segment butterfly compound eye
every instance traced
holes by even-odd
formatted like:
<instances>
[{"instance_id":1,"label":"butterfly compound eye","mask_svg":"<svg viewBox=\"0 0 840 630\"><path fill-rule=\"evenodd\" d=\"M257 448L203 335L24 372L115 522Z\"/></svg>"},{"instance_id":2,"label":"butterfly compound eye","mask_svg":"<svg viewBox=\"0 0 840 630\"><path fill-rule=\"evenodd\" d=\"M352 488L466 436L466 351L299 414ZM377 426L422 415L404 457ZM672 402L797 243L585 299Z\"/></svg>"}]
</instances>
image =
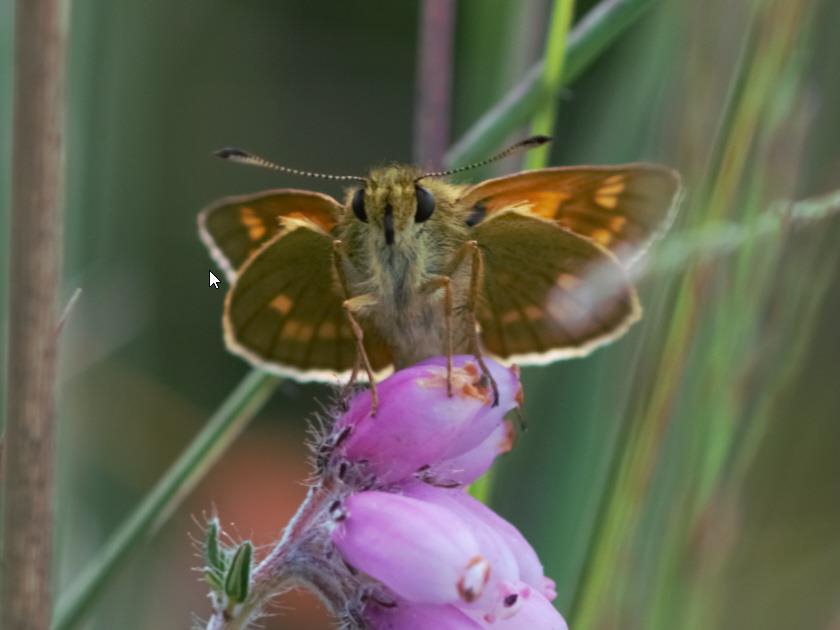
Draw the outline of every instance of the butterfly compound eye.
<instances>
[{"instance_id":1,"label":"butterfly compound eye","mask_svg":"<svg viewBox=\"0 0 840 630\"><path fill-rule=\"evenodd\" d=\"M417 207L416 206L415 222L420 223L429 219L433 213L435 208L435 200L432 194L424 188L418 185L419 186L415 186Z\"/></svg>"},{"instance_id":2,"label":"butterfly compound eye","mask_svg":"<svg viewBox=\"0 0 840 630\"><path fill-rule=\"evenodd\" d=\"M352 199L351 203L351 207L354 214L360 221L367 222L367 216L365 208L365 191L363 187L362 189L357 190Z\"/></svg>"}]
</instances>

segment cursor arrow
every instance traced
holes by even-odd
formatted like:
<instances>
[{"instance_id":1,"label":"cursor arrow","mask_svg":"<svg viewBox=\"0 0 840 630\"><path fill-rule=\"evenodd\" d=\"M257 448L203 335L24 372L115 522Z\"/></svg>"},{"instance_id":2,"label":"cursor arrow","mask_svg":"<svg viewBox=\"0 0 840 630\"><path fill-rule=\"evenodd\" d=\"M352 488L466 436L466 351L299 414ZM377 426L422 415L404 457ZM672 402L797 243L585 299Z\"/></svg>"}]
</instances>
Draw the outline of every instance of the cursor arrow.
<instances>
[{"instance_id":1,"label":"cursor arrow","mask_svg":"<svg viewBox=\"0 0 840 630\"><path fill-rule=\"evenodd\" d=\"M218 289L219 287L220 282L219 278L216 277L212 271L211 269L209 272L209 286Z\"/></svg>"}]
</instances>

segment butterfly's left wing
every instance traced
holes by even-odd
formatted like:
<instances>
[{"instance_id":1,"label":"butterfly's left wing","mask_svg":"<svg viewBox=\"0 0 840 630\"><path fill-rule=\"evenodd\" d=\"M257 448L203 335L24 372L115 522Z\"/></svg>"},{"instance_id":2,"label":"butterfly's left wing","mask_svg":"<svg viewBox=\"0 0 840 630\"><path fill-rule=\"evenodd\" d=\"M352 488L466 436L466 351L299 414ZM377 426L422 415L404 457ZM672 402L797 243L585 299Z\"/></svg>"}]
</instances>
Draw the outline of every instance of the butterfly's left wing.
<instances>
[{"instance_id":1,"label":"butterfly's left wing","mask_svg":"<svg viewBox=\"0 0 840 630\"><path fill-rule=\"evenodd\" d=\"M634 260L669 223L677 204L680 190L680 178L678 172L656 164L635 163L615 166L584 166L549 168L523 172L482 182L466 190L460 200L468 210L467 224L477 225L499 211L509 208L525 210L539 217L550 220L607 248L625 263Z\"/></svg>"},{"instance_id":2,"label":"butterfly's left wing","mask_svg":"<svg viewBox=\"0 0 840 630\"><path fill-rule=\"evenodd\" d=\"M579 236L551 222L523 211L507 210L489 217L473 229L473 236L479 245L484 265L478 312L483 347L494 355L524 364L541 363L588 354L592 350L621 336L641 315L635 292L625 275L623 268L610 252L590 240Z\"/></svg>"},{"instance_id":3,"label":"butterfly's left wing","mask_svg":"<svg viewBox=\"0 0 840 630\"><path fill-rule=\"evenodd\" d=\"M226 197L205 208L198 216L199 233L214 259L224 271L230 283L234 281L240 268L250 256L279 232L281 218L307 219L326 231L331 230L342 210L337 201L328 195L310 191L291 189L276 189L250 195Z\"/></svg>"},{"instance_id":4,"label":"butterfly's left wing","mask_svg":"<svg viewBox=\"0 0 840 630\"><path fill-rule=\"evenodd\" d=\"M342 308L343 299L333 272L332 257L332 236L308 220L284 219L277 235L246 262L226 297L223 320L226 344L230 350L265 370L301 380L333 381L338 377L348 375L356 360L356 346L349 324ZM362 322L366 352L374 370L380 372L392 363L391 352L374 329Z\"/></svg>"}]
</instances>

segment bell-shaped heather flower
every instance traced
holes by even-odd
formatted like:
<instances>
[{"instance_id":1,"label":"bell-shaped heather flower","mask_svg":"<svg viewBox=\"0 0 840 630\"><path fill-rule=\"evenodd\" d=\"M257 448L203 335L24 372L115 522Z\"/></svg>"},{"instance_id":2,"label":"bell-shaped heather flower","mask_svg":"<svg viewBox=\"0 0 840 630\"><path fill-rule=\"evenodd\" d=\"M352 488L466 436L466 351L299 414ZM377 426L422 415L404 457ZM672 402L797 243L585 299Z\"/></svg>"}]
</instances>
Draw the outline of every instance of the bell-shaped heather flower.
<instances>
[{"instance_id":1,"label":"bell-shaped heather flower","mask_svg":"<svg viewBox=\"0 0 840 630\"><path fill-rule=\"evenodd\" d=\"M415 481L407 484L402 493L368 491L355 494L345 500L335 519L332 541L347 563L375 579L396 597L387 607L376 599L371 599L366 609L369 620L382 619L384 625L372 625L376 628L401 628L402 619L423 619L425 615L439 615L454 627L485 627L489 624L501 627L565 628L565 622L548 601L554 597L553 584L545 578L535 552L514 527L459 489L443 489ZM515 617L520 622L528 619L528 625L500 625ZM456 608L462 615L457 615L447 606Z\"/></svg>"},{"instance_id":2,"label":"bell-shaped heather flower","mask_svg":"<svg viewBox=\"0 0 840 630\"><path fill-rule=\"evenodd\" d=\"M380 401L376 416L371 416L371 396L367 391L358 395L337 424L336 432L348 431L336 449L336 454L352 463L362 462L380 485L401 481L418 472L430 478L435 476L439 462L460 457L478 447L503 424L505 414L516 406L522 396L517 371L488 360L489 370L497 385L499 394L498 404L494 405L492 388L473 357L456 355L453 359L452 396L447 394L447 372L444 360L430 360L402 370L377 385ZM460 478L472 480L484 472L493 460L485 455L470 461L470 474ZM499 448L488 447L487 452L499 452Z\"/></svg>"},{"instance_id":3,"label":"bell-shaped heather flower","mask_svg":"<svg viewBox=\"0 0 840 630\"><path fill-rule=\"evenodd\" d=\"M490 577L491 566L487 558L482 555L478 541L468 524L451 511L433 503L393 493L370 491L356 494L348 498L332 536L333 543L348 563L378 580L396 594L410 601L434 604L443 604L473 601L481 595Z\"/></svg>"}]
</instances>

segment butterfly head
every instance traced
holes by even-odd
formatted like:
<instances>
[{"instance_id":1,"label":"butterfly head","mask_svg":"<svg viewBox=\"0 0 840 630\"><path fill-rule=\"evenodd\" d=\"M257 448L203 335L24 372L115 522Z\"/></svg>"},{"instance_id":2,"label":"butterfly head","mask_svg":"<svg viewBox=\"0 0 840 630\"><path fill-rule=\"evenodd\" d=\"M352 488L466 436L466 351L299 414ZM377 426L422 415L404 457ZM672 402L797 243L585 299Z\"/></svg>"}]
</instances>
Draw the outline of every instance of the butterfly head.
<instances>
[{"instance_id":1,"label":"butterfly head","mask_svg":"<svg viewBox=\"0 0 840 630\"><path fill-rule=\"evenodd\" d=\"M415 167L396 165L375 169L366 177L351 175L336 175L299 170L280 165L238 148L225 148L214 153L223 159L291 174L336 181L354 181L360 184L350 191L347 198L345 219L349 222L351 232L367 234L369 243L376 249L389 250L418 243L428 222L441 228L439 232L456 232L464 229L464 222L458 220L454 211L459 188L446 183L440 178L491 163L519 150L540 146L551 140L546 136L534 136L521 141L482 161L445 171L424 172Z\"/></svg>"},{"instance_id":2,"label":"butterfly head","mask_svg":"<svg viewBox=\"0 0 840 630\"><path fill-rule=\"evenodd\" d=\"M420 172L410 166L389 166L372 171L363 185L350 191L347 200L347 207L355 219L368 227L367 231L375 243L387 248L401 245L414 238L424 229L427 222L434 219L440 207L451 204L445 183L434 180L418 181Z\"/></svg>"}]
</instances>

